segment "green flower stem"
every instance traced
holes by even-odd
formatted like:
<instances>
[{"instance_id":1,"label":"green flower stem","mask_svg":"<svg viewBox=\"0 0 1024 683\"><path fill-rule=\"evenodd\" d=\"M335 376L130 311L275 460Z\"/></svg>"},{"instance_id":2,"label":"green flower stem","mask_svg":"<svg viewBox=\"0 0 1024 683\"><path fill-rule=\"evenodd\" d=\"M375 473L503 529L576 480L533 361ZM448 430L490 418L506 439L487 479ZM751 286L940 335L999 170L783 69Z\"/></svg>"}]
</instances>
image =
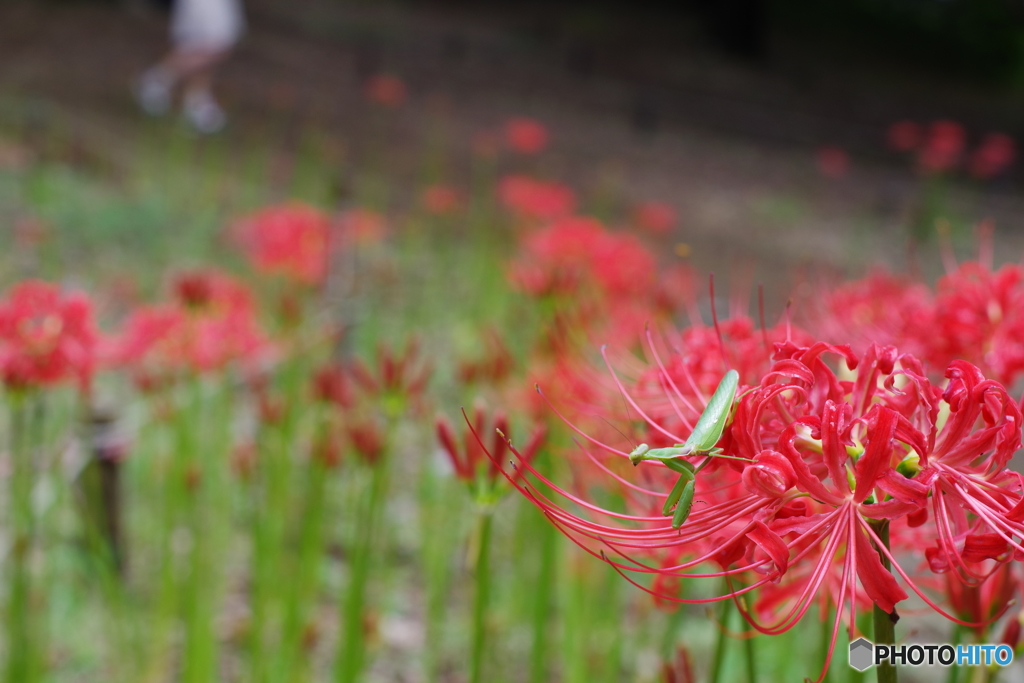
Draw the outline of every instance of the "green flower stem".
<instances>
[{"instance_id":1,"label":"green flower stem","mask_svg":"<svg viewBox=\"0 0 1024 683\"><path fill-rule=\"evenodd\" d=\"M318 576L323 550L323 535L327 481L332 471L317 457L309 465L305 484L304 507L299 539L299 548L294 581L288 599L282 641L285 645L275 680L304 680L307 658L303 656L305 627L317 595L319 585Z\"/></svg>"},{"instance_id":2,"label":"green flower stem","mask_svg":"<svg viewBox=\"0 0 1024 683\"><path fill-rule=\"evenodd\" d=\"M270 680L287 680L274 675L293 658L288 643L293 643L288 629L303 627L290 621L301 615L293 614L292 603L301 587L290 582L280 582L277 577L300 570L287 547L290 516L284 512L296 507L292 495L295 445L299 436L307 370L302 359L291 359L283 365L281 373L284 411L276 422L261 424L257 446L258 461L248 493L251 498L249 512L252 541L251 575L252 579L251 615L247 637L248 679L254 683ZM322 511L315 520L304 514L299 521L300 534L306 534L305 526L319 523ZM270 630L279 625L285 630L278 635Z\"/></svg>"},{"instance_id":3,"label":"green flower stem","mask_svg":"<svg viewBox=\"0 0 1024 683\"><path fill-rule=\"evenodd\" d=\"M756 683L757 679L756 671L757 667L756 646L754 637L749 637L744 639L744 649L747 679L748 683Z\"/></svg>"},{"instance_id":4,"label":"green flower stem","mask_svg":"<svg viewBox=\"0 0 1024 683\"><path fill-rule=\"evenodd\" d=\"M716 636L716 640L711 669L709 677L709 683L717 683L721 680L722 670L727 642L728 637L726 633L727 628L732 609L732 598L722 601L719 608L718 621L719 628Z\"/></svg>"},{"instance_id":5,"label":"green flower stem","mask_svg":"<svg viewBox=\"0 0 1024 683\"><path fill-rule=\"evenodd\" d=\"M605 584L602 589L603 605L595 619L594 628L601 636L599 650L602 654L600 670L603 676L596 680L603 680L609 683L617 683L623 679L623 650L626 645L629 634L621 626L621 617L622 604L620 593L623 586L622 577L611 566L604 566Z\"/></svg>"},{"instance_id":6,"label":"green flower stem","mask_svg":"<svg viewBox=\"0 0 1024 683\"><path fill-rule=\"evenodd\" d=\"M483 682L483 659L486 642L486 625L487 607L489 600L491 575L490 568L490 548L493 517L491 508L482 508L478 515L477 544L474 570L474 597L472 621L472 635L469 683L479 683Z\"/></svg>"},{"instance_id":7,"label":"green flower stem","mask_svg":"<svg viewBox=\"0 0 1024 683\"><path fill-rule=\"evenodd\" d=\"M428 464L423 470L420 483L422 558L424 570L426 601L425 614L426 646L424 650L424 678L429 683L439 680L443 649L450 572L454 541L452 530L458 526L452 521L460 511L453 509L453 504L461 504L462 496L448 495L451 481L441 480Z\"/></svg>"},{"instance_id":8,"label":"green flower stem","mask_svg":"<svg viewBox=\"0 0 1024 683\"><path fill-rule=\"evenodd\" d=\"M188 531L191 546L187 555L187 566L184 575L183 606L185 630L182 657L182 683L212 683L218 679L218 640L214 624L220 607L221 565L216 554L227 545L230 495L226 470L230 440L230 391L226 385L206 386L196 378L189 387L188 407L182 414L190 417L187 424L179 425L181 447L178 454L186 464L185 477L181 483L184 490L183 524Z\"/></svg>"},{"instance_id":9,"label":"green flower stem","mask_svg":"<svg viewBox=\"0 0 1024 683\"><path fill-rule=\"evenodd\" d=\"M561 651L562 655L562 680L568 683L587 683L586 636L590 626L587 611L587 597L589 592L585 574L586 567L581 565L579 556L574 552L566 555L567 563L567 579L563 584L566 595L562 612L564 628Z\"/></svg>"},{"instance_id":10,"label":"green flower stem","mask_svg":"<svg viewBox=\"0 0 1024 683\"><path fill-rule=\"evenodd\" d=\"M551 611L553 587L556 582L556 577L558 550L558 531L544 516L533 515L538 523L536 532L540 556L540 564L533 594L534 600L532 615L533 640L531 645L529 683L543 683L547 678L547 655L550 638L549 631L549 616Z\"/></svg>"},{"instance_id":11,"label":"green flower stem","mask_svg":"<svg viewBox=\"0 0 1024 683\"><path fill-rule=\"evenodd\" d=\"M182 418L176 415L169 430L167 424L154 419L159 398L152 398L149 407L153 427L140 433L140 456L129 459L128 464L134 472L133 488L140 492L140 498L153 501L155 509L152 521L153 530L146 529L143 534L152 533L157 549L156 601L152 613L143 673L138 680L158 679L167 676L172 636L178 601L178 588L176 562L173 546L173 536L180 507L181 485L184 469L175 451L177 440L177 424Z\"/></svg>"},{"instance_id":12,"label":"green flower stem","mask_svg":"<svg viewBox=\"0 0 1024 683\"><path fill-rule=\"evenodd\" d=\"M338 683L355 683L361 673L365 656L364 610L366 586L387 485L388 462L385 455L372 466L370 490L355 530L355 542L352 548L351 569L346 596L342 603L342 616L341 640L336 667L335 678Z\"/></svg>"},{"instance_id":13,"label":"green flower stem","mask_svg":"<svg viewBox=\"0 0 1024 683\"><path fill-rule=\"evenodd\" d=\"M874 604L873 611L874 639L875 645L893 645L895 641L895 624L890 615ZM897 669L888 662L877 667L877 683L898 683ZM888 550L889 544L889 525L887 520L878 520L869 522L877 536ZM880 552L880 558L886 570L890 570L890 563L884 554Z\"/></svg>"},{"instance_id":14,"label":"green flower stem","mask_svg":"<svg viewBox=\"0 0 1024 683\"><path fill-rule=\"evenodd\" d=\"M15 394L11 399L10 451L12 460L12 473L9 481L11 506L12 543L8 572L9 590L7 609L8 655L5 674L7 683L29 683L36 680L37 669L36 662L36 625L31 606L31 555L33 547L34 524L31 500L33 481L32 447L30 434L28 396Z\"/></svg>"}]
</instances>

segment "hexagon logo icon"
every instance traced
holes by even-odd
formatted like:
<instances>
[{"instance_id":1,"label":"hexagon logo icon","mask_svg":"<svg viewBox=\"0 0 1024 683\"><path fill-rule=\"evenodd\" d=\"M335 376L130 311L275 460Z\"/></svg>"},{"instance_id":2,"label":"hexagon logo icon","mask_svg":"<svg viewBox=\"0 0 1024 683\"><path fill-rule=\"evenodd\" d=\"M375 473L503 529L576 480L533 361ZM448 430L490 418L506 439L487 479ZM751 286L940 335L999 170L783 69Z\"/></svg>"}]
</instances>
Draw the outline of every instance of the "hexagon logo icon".
<instances>
[{"instance_id":1,"label":"hexagon logo icon","mask_svg":"<svg viewBox=\"0 0 1024 683\"><path fill-rule=\"evenodd\" d=\"M864 638L859 638L849 644L849 663L851 667L861 672L866 670L873 665L873 644Z\"/></svg>"}]
</instances>

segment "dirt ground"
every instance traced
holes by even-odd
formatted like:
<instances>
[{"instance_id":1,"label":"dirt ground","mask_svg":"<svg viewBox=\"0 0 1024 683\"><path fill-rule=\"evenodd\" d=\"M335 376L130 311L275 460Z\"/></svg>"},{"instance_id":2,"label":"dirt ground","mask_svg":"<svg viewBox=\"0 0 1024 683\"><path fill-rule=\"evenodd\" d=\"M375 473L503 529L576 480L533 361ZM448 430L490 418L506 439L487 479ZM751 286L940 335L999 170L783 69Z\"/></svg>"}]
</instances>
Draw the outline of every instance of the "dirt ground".
<instances>
[{"instance_id":1,"label":"dirt ground","mask_svg":"<svg viewBox=\"0 0 1024 683\"><path fill-rule=\"evenodd\" d=\"M382 3L254 0L247 4L249 33L225 67L219 87L232 119L226 135L251 144L292 145L304 125L320 126L346 150L359 150L374 116L361 97L361 85L372 73L396 73L410 86L410 100L398 113L388 155L397 183L414 182L423 151L443 119L457 168L471 157L472 138L513 115L532 115L549 125L555 143L539 171L566 180L585 194L607 194L618 207L646 198L675 204L681 220L673 240L686 242L705 271L754 267L754 278L765 281L771 300L787 297L794 270L859 273L875 260L906 268L908 229L920 205L920 178L884 150L884 125L900 116L932 117L961 115L975 136L987 132L982 121L1008 122L1015 112L1006 98L924 80L872 79L854 67L829 79L826 67L790 71L741 64L697 47L658 69L640 52L615 63L596 52L581 60L573 46L539 32L525 31L508 17ZM166 17L140 6L83 3L49 4L21 0L0 5L0 115L10 122L37 110L73 129L79 144L111 166L130 167L135 134L144 120L130 96L131 81L166 47ZM1014 177L992 186L954 184L948 202L967 257L972 224L985 217L994 218L1001 260L1016 260L1024 249L1023 202ZM850 169L842 178L826 178L816 169L815 149L836 143L851 151ZM918 250L917 259L925 273L936 274L939 262L933 242ZM797 56L782 54L781 62L796 63Z\"/></svg>"}]
</instances>

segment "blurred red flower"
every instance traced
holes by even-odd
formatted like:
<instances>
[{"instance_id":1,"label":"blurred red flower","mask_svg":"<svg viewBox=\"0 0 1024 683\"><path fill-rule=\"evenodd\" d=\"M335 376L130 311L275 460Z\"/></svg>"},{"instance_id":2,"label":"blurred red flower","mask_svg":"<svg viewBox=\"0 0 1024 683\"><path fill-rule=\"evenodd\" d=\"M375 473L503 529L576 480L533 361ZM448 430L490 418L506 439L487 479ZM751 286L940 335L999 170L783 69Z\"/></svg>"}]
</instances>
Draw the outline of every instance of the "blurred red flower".
<instances>
[{"instance_id":1,"label":"blurred red flower","mask_svg":"<svg viewBox=\"0 0 1024 683\"><path fill-rule=\"evenodd\" d=\"M540 181L525 175L508 175L501 179L498 186L498 195L501 203L520 218L538 220L551 220L571 214L575 210L576 201L573 191L561 183Z\"/></svg>"},{"instance_id":2,"label":"blurred red flower","mask_svg":"<svg viewBox=\"0 0 1024 683\"><path fill-rule=\"evenodd\" d=\"M999 133L990 133L972 153L969 163L969 170L972 175L981 179L988 179L1000 174L1013 163L1016 154L1015 141L1010 136Z\"/></svg>"},{"instance_id":3,"label":"blurred red flower","mask_svg":"<svg viewBox=\"0 0 1024 683\"><path fill-rule=\"evenodd\" d=\"M676 225L677 218L675 209L670 205L662 202L648 201L637 205L634 211L634 223L639 227L649 233L659 235L668 233Z\"/></svg>"},{"instance_id":4,"label":"blurred red flower","mask_svg":"<svg viewBox=\"0 0 1024 683\"><path fill-rule=\"evenodd\" d=\"M549 135L545 126L535 119L521 117L517 117L506 122L504 130L506 143L511 150L521 154L536 154L546 148L549 140Z\"/></svg>"},{"instance_id":5,"label":"blurred red flower","mask_svg":"<svg viewBox=\"0 0 1024 683\"><path fill-rule=\"evenodd\" d=\"M407 96L407 90L403 81L394 75L386 74L378 74L368 80L365 87L365 95L372 102L389 107L396 107L402 104Z\"/></svg>"},{"instance_id":6,"label":"blurred red flower","mask_svg":"<svg viewBox=\"0 0 1024 683\"><path fill-rule=\"evenodd\" d=\"M470 486L476 486L482 478L491 489L501 474L501 467L505 462L510 432L507 416L501 411L495 412L490 420L491 430L487 431L486 426L488 421L485 410L478 402L474 407L471 429L464 430L461 448L458 442L455 430L450 421L443 415L438 415L435 422L438 440L450 460L457 478ZM535 424L527 443L518 453L527 462L531 462L544 441L547 431L543 424ZM491 438L490 458L478 440L487 436Z\"/></svg>"},{"instance_id":7,"label":"blurred red flower","mask_svg":"<svg viewBox=\"0 0 1024 683\"><path fill-rule=\"evenodd\" d=\"M908 152L914 150L921 143L922 133L921 126L914 121L904 120L892 124L887 131L887 139L889 147L898 152Z\"/></svg>"},{"instance_id":8,"label":"blurred red flower","mask_svg":"<svg viewBox=\"0 0 1024 683\"><path fill-rule=\"evenodd\" d=\"M72 293L64 295L57 285L36 280L28 280L15 285L4 300L0 301L0 375L9 388L21 389L51 385L71 379L76 380L83 389L88 386L94 369L95 353L98 337L94 324L91 302L84 294Z\"/></svg>"},{"instance_id":9,"label":"blurred red flower","mask_svg":"<svg viewBox=\"0 0 1024 683\"><path fill-rule=\"evenodd\" d=\"M816 153L816 161L817 167L820 173L828 178L837 179L846 175L849 167L849 156L845 150L837 146L831 145L820 147Z\"/></svg>"},{"instance_id":10,"label":"blurred red flower","mask_svg":"<svg viewBox=\"0 0 1024 683\"><path fill-rule=\"evenodd\" d=\"M235 239L245 251L256 269L264 272L282 275L303 284L313 285L322 281L326 273L329 256L330 236L330 220L325 213L305 203L295 201L269 207L243 218L234 229Z\"/></svg>"},{"instance_id":11,"label":"blurred red flower","mask_svg":"<svg viewBox=\"0 0 1024 683\"><path fill-rule=\"evenodd\" d=\"M644 295L654 291L656 264L654 257L633 234L607 232L601 222L593 218L573 216L560 219L544 229L526 236L522 243L520 257L512 264L511 279L520 289L535 296L548 295L571 295L588 285L597 285L601 294L612 298Z\"/></svg>"},{"instance_id":12,"label":"blurred red flower","mask_svg":"<svg viewBox=\"0 0 1024 683\"><path fill-rule=\"evenodd\" d=\"M121 333L113 342L112 358L114 362L131 366L139 380L148 384L157 378L165 378L183 371L215 371L236 360L255 361L267 348L267 341L257 322L251 295L245 287L231 278L215 271L193 271L178 277L171 287L175 297L173 302L137 308L128 318Z\"/></svg>"},{"instance_id":13,"label":"blurred red flower","mask_svg":"<svg viewBox=\"0 0 1024 683\"><path fill-rule=\"evenodd\" d=\"M313 395L319 401L333 404L341 408L350 408L356 403L351 379L342 366L336 365L327 365L316 371L313 377Z\"/></svg>"},{"instance_id":14,"label":"blurred red flower","mask_svg":"<svg viewBox=\"0 0 1024 683\"><path fill-rule=\"evenodd\" d=\"M939 173L950 170L956 166L959 162L965 146L965 135L963 127L956 122L944 120L932 122L923 144L918 153L918 165L921 170L930 173Z\"/></svg>"}]
</instances>

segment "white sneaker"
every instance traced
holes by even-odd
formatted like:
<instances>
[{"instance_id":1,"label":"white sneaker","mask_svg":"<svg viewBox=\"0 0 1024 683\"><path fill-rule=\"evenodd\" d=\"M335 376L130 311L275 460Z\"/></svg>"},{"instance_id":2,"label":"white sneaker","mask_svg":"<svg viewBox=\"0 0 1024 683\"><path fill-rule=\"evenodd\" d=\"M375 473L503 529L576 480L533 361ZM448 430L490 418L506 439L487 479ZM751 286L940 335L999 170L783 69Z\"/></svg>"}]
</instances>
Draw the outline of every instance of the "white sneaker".
<instances>
[{"instance_id":1,"label":"white sneaker","mask_svg":"<svg viewBox=\"0 0 1024 683\"><path fill-rule=\"evenodd\" d=\"M155 67L145 72L138 80L135 87L135 96L140 106L145 113L154 116L164 115L169 111L171 104L171 93L173 85L173 78L162 69Z\"/></svg>"},{"instance_id":2,"label":"white sneaker","mask_svg":"<svg viewBox=\"0 0 1024 683\"><path fill-rule=\"evenodd\" d=\"M208 92L187 93L183 105L184 115L189 124L198 132L205 134L212 134L218 132L224 128L227 122L226 115L222 109Z\"/></svg>"}]
</instances>

